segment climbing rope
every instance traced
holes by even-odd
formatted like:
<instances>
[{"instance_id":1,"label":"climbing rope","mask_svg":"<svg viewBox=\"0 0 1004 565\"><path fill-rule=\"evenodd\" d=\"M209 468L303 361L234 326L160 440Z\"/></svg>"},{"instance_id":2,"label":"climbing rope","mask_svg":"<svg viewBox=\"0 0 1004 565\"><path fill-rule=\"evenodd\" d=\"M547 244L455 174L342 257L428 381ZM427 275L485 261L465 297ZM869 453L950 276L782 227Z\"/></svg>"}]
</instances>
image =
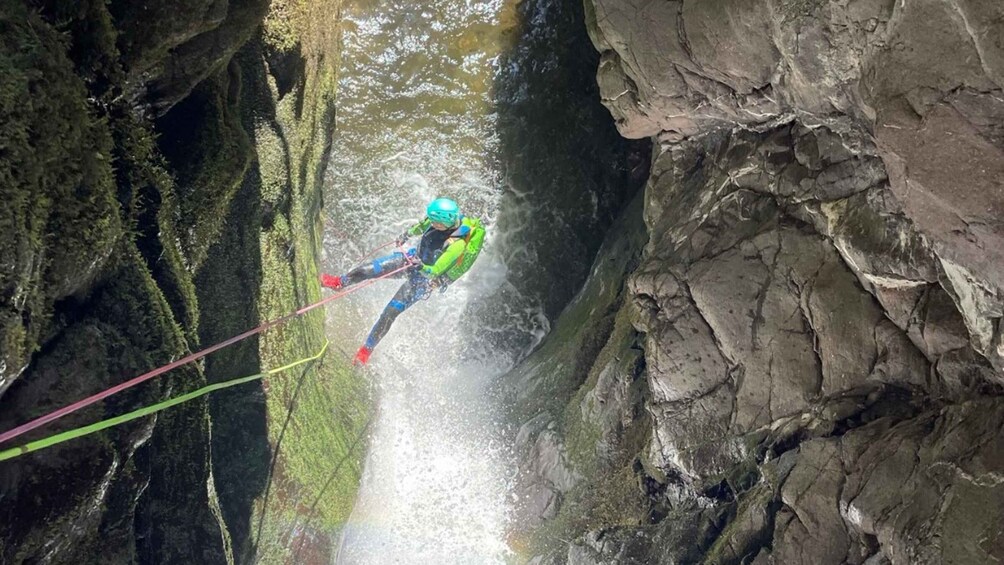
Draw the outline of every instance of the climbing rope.
<instances>
[{"instance_id":1,"label":"climbing rope","mask_svg":"<svg viewBox=\"0 0 1004 565\"><path fill-rule=\"evenodd\" d=\"M275 442L266 480L266 486L257 527L257 532L254 537L248 536L245 547L237 563L247 563L246 554L256 555L269 508L269 502L276 469L285 435L293 416L299 395L309 372L309 366L303 370L297 381L292 396L289 400L284 420L277 438Z\"/></svg>"},{"instance_id":2,"label":"climbing rope","mask_svg":"<svg viewBox=\"0 0 1004 565\"><path fill-rule=\"evenodd\" d=\"M255 565L263 560L267 554L262 554L257 551L261 538L266 515L269 511L268 504L269 493L274 476L273 471L281 450L284 433L296 405L296 398L303 380L306 375L306 370L297 385L287 411L286 421L274 446L273 456L267 485L256 534L252 540L250 536L241 557L237 562L247 565ZM367 433L375 416L371 414L363 426L356 434L347 451L337 463L309 508L307 518L302 527L307 527L315 516L316 508L332 483L337 477L344 464L350 461L357 448ZM291 539L300 528L300 514L286 532L284 536ZM336 343L332 346L338 350L345 359L352 359L352 355ZM297 500L292 506L299 507L301 501ZM294 558L294 562L299 562Z\"/></svg>"},{"instance_id":3,"label":"climbing rope","mask_svg":"<svg viewBox=\"0 0 1004 565\"><path fill-rule=\"evenodd\" d=\"M172 370L202 358L214 352L281 324L372 284L381 279L389 277L413 267L410 261L403 266L334 294L279 318L269 321L238 335L155 369L30 421L0 434L0 443L3 443L48 423L70 414L106 398ZM396 242L390 242L372 250L369 255Z\"/></svg>"},{"instance_id":4,"label":"climbing rope","mask_svg":"<svg viewBox=\"0 0 1004 565\"><path fill-rule=\"evenodd\" d=\"M118 416L89 425L70 430L28 443L22 446L0 451L0 461L14 458L24 454L36 451L122 424L163 410L184 403L212 392L238 385L279 373L303 364L313 361L323 356L329 344L327 341L317 354L291 363L281 367L253 375L238 378L206 386L195 391Z\"/></svg>"},{"instance_id":5,"label":"climbing rope","mask_svg":"<svg viewBox=\"0 0 1004 565\"><path fill-rule=\"evenodd\" d=\"M305 525L309 524L315 515L319 502L322 500L328 489L337 477L343 465L348 462L362 440L367 434L375 418L376 414L371 414L369 418L357 434L344 455L330 473L321 489L311 504L306 514ZM301 531L300 522L300 515L298 514L290 531L294 533L300 530L300 536L297 542L297 546L293 554L293 563L299 562L299 555L302 548L305 537L305 532Z\"/></svg>"}]
</instances>

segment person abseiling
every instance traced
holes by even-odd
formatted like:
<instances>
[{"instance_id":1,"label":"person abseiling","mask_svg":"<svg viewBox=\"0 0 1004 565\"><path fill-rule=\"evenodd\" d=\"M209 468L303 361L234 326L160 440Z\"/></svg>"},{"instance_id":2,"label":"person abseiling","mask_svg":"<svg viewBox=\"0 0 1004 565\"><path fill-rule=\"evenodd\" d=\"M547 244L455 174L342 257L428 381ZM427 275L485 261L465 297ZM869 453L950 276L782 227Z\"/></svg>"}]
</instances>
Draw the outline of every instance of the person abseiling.
<instances>
[{"instance_id":1,"label":"person abseiling","mask_svg":"<svg viewBox=\"0 0 1004 565\"><path fill-rule=\"evenodd\" d=\"M405 281L383 311L354 358L353 364L365 364L379 341L384 337L399 314L420 300L429 296L433 289L439 288L441 292L470 269L480 252L485 234L485 229L477 218L463 216L456 201L448 198L437 198L426 207L426 217L400 235L396 242L401 249L410 238L421 236L420 246L378 258L360 265L341 276L321 275L321 285L333 289L341 289L413 263L413 267L394 274L394 278L405 277Z\"/></svg>"}]
</instances>

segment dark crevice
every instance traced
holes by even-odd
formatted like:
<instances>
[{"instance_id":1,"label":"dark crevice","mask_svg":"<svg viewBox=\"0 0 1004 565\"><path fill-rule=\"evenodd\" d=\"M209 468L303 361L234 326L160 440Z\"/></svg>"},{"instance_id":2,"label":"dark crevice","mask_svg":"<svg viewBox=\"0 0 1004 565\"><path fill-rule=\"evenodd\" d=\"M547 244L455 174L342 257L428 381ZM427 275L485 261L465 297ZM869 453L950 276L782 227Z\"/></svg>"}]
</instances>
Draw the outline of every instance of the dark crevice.
<instances>
[{"instance_id":1,"label":"dark crevice","mask_svg":"<svg viewBox=\"0 0 1004 565\"><path fill-rule=\"evenodd\" d=\"M866 560L877 555L881 552L881 545L876 535L866 533L861 534L861 541L864 547L864 556Z\"/></svg>"},{"instance_id":2,"label":"dark crevice","mask_svg":"<svg viewBox=\"0 0 1004 565\"><path fill-rule=\"evenodd\" d=\"M706 488L700 492L701 496L720 503L729 503L734 501L736 497L736 493L734 492L732 487L727 479L722 479L721 481Z\"/></svg>"},{"instance_id":3,"label":"dark crevice","mask_svg":"<svg viewBox=\"0 0 1004 565\"><path fill-rule=\"evenodd\" d=\"M256 301L240 301L239 297L258 296L263 276L259 242L265 221L259 164L256 160L251 163L229 207L220 240L208 249L208 258L196 275L199 303L207 311L226 314L204 319L198 331L204 343L215 343L244 328L253 327L262 321ZM216 486L223 515L236 552L247 546L252 532L250 520L255 499L266 489L271 450L268 443L265 396L262 383L257 381L216 393L209 398L209 410L213 424L212 460ZM240 126L251 135L251 143L256 146L255 127L266 116L275 116L269 93L261 39L253 39L234 56L242 70ZM258 338L252 338L212 355L207 359L205 371L207 380L214 382L240 375L257 373L261 368Z\"/></svg>"},{"instance_id":4,"label":"dark crevice","mask_svg":"<svg viewBox=\"0 0 1004 565\"><path fill-rule=\"evenodd\" d=\"M784 453L796 449L804 442L812 439L841 437L851 431L862 427L880 419L886 419L894 424L914 418L922 413L935 407L927 397L914 390L888 385L884 385L877 388L856 393L852 391L830 400L835 402L845 398L859 398L860 409L849 416L833 422L828 431L822 433L811 431L806 427L799 428L795 433L779 438L774 438L768 449L769 459L776 459Z\"/></svg>"},{"instance_id":5,"label":"dark crevice","mask_svg":"<svg viewBox=\"0 0 1004 565\"><path fill-rule=\"evenodd\" d=\"M264 56L268 66L269 73L274 77L278 93L278 100L281 100L298 85L302 86L297 93L298 106L302 107L303 93L302 87L306 79L306 61L302 55L301 43L296 43L293 47L287 50L281 50L265 46Z\"/></svg>"}]
</instances>

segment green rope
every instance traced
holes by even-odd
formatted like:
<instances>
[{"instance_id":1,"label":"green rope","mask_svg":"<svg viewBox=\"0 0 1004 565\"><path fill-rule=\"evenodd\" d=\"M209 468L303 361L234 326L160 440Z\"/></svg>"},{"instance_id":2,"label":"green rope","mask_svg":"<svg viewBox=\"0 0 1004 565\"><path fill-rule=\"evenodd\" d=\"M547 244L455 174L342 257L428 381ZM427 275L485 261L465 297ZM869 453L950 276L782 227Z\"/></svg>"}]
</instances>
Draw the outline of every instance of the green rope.
<instances>
[{"instance_id":1,"label":"green rope","mask_svg":"<svg viewBox=\"0 0 1004 565\"><path fill-rule=\"evenodd\" d=\"M112 418L86 426L70 430L16 447L0 451L0 461L11 459L27 453L33 452L140 418L222 389L238 385L278 373L317 359L323 356L329 344L326 340L324 345L316 355L293 362L284 366L257 374L209 385L189 393Z\"/></svg>"}]
</instances>

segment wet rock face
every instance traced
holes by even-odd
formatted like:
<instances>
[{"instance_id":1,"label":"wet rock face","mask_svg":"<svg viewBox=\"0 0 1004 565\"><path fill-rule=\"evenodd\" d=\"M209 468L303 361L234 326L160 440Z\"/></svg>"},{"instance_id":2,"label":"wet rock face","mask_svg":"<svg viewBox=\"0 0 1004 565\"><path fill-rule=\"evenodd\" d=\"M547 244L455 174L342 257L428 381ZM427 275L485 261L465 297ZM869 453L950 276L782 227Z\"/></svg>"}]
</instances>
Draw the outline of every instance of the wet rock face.
<instances>
[{"instance_id":1,"label":"wet rock face","mask_svg":"<svg viewBox=\"0 0 1004 565\"><path fill-rule=\"evenodd\" d=\"M981 344L965 321L965 304L953 302L951 279L938 252L906 216L876 161L877 147L864 136L836 133L826 125L809 130L795 123L761 133L718 133L673 144L656 160L648 191L646 222L654 232L644 262L627 283L637 311L636 328L643 333L654 435L646 455L651 464L700 493L726 478L741 501L744 491L731 480L794 448L796 464L781 484L768 563L860 563L877 554L894 563L939 562L965 555L965 562L993 562L999 550L988 544L933 548L920 541L937 530L963 528L966 520L945 506L962 482L981 493L961 504L980 516L996 516L1002 503L992 468L1001 446L989 436L993 422L976 422L974 410L993 414L1004 407L997 399L1003 376L980 351ZM973 474L955 469L975 462L988 475L981 479L959 479ZM916 457L929 459L916 479L901 483L917 471ZM959 442L972 448L964 454L946 447ZM933 468L953 469L949 476L927 474ZM840 148L832 155L820 152L820 147Z\"/></svg>"},{"instance_id":2,"label":"wet rock face","mask_svg":"<svg viewBox=\"0 0 1004 565\"><path fill-rule=\"evenodd\" d=\"M782 488L783 509L777 514L772 551L763 550L755 563L986 563L997 562L1004 553L1000 525L1004 508L1000 503L1004 488L1001 478L1004 447L998 436L1003 413L999 401L982 400L951 406L893 426L886 419L839 437L812 441L800 446L798 461Z\"/></svg>"},{"instance_id":3,"label":"wet rock face","mask_svg":"<svg viewBox=\"0 0 1004 565\"><path fill-rule=\"evenodd\" d=\"M621 471L606 453L632 453L635 484L620 500L647 510L633 517L625 513L564 524L569 543L537 551L541 563L997 563L1004 554L999 526L1004 500L1004 444L998 439L1004 386L1004 224L1004 136L1000 127L1004 97L1004 4L984 0L710 1L586 1L589 32L601 56L597 77L603 99L623 136L653 138L655 146L643 208L649 240L638 266L625 282L623 312L635 332L634 344L615 347L615 329L607 345L624 359L633 348L644 352L639 374L611 382L579 376L580 390L570 403L594 429L583 437L577 413L567 409L555 428L572 448L568 472L582 475L578 484L563 492L552 526L562 520L562 505L577 503L577 489L600 489ZM599 417L578 400L602 395L614 405L632 380L641 383L645 413L615 419ZM635 449L629 436L614 430L646 428L645 441ZM601 374L599 357L587 374Z\"/></svg>"},{"instance_id":4,"label":"wet rock face","mask_svg":"<svg viewBox=\"0 0 1004 565\"><path fill-rule=\"evenodd\" d=\"M654 136L669 142L735 124L758 128L782 121L835 125L839 131L858 131L874 144L871 163L851 162L830 171L811 191L816 199L834 198L827 189L854 190L854 186L827 186L864 167L888 177L898 214L905 216L934 250L944 285L962 312L976 349L999 369L1004 368L1004 348L997 321L1003 314L1001 283L1004 278L1004 225L1004 138L1000 124L1004 111L1004 46L1000 41L1004 5L988 1L921 0L904 4L885 0L847 2L731 1L638 3L597 0L589 2L591 35L603 58L597 75L602 95L622 134L631 137ZM838 158L852 148L823 146L799 158ZM868 183L868 174L856 178Z\"/></svg>"},{"instance_id":5,"label":"wet rock face","mask_svg":"<svg viewBox=\"0 0 1004 565\"><path fill-rule=\"evenodd\" d=\"M0 136L0 231L6 236L0 246L0 429L7 430L192 352L207 321L231 317L224 311L198 313L203 296L229 292L209 287L196 299L193 279L200 255L215 241L236 185L242 180L253 152L237 112L253 103L229 60L261 23L268 1L184 0L161 2L9 0L0 2L0 64L3 68L0 109L4 131ZM232 563L231 541L220 513L221 499L232 529L246 532L251 510L239 504L261 491L244 461L248 451L227 443L229 421L212 429L206 400L201 399L145 419L0 464L0 563ZM216 375L193 365L19 438L19 443L98 421L201 386ZM201 252L180 235L187 207L211 211L198 217ZM218 497L213 476L224 476L237 466L247 482L226 484ZM173 130L147 120L174 106ZM172 153L167 161L155 145L173 146L188 140L184 157ZM259 253L258 239L231 236L226 236ZM195 125L178 114L200 109ZM179 103L201 82L192 104ZM260 48L254 47L254 64L262 68ZM239 223L258 227L246 214Z\"/></svg>"},{"instance_id":6,"label":"wet rock face","mask_svg":"<svg viewBox=\"0 0 1004 565\"><path fill-rule=\"evenodd\" d=\"M268 8L268 0L233 1L225 0L179 0L160 3L128 2L110 2L109 11L122 31L117 40L127 78L125 89L127 95L155 115L162 115L191 92L197 84L224 68L236 52L249 38L262 21Z\"/></svg>"},{"instance_id":7,"label":"wet rock face","mask_svg":"<svg viewBox=\"0 0 1004 565\"><path fill-rule=\"evenodd\" d=\"M517 434L516 443L517 450L521 451L521 459L526 462L519 475L516 490L520 495L520 508L530 525L538 525L544 520L554 518L559 507L561 495L575 487L582 478L570 467L563 440L557 432L554 417L545 412L523 425Z\"/></svg>"},{"instance_id":8,"label":"wet rock face","mask_svg":"<svg viewBox=\"0 0 1004 565\"><path fill-rule=\"evenodd\" d=\"M606 231L627 201L645 184L649 153L649 140L626 140L619 135L600 102L594 75L598 57L583 26L583 3L548 0L532 0L513 4L521 25L510 49L500 57L493 87L494 104L498 113L499 165L505 172L506 191L501 202L497 226L493 234L505 266L507 283L498 291L499 299L483 306L473 305L485 338L474 340L487 346L485 354L497 360L501 348L525 354L565 306L588 275L588 269Z\"/></svg>"}]
</instances>

